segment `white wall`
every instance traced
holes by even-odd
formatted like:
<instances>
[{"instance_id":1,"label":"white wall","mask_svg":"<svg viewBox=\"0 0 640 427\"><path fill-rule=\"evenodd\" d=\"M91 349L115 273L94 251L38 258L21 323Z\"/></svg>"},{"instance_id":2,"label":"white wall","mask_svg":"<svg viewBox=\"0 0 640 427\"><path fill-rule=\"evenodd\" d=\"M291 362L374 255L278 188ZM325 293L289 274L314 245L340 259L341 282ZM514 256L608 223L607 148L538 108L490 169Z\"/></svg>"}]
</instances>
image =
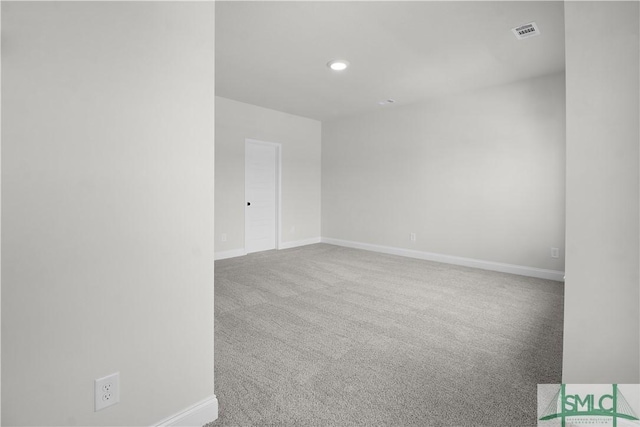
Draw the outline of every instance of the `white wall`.
<instances>
[{"instance_id":1,"label":"white wall","mask_svg":"<svg viewBox=\"0 0 640 427\"><path fill-rule=\"evenodd\" d=\"M214 5L208 2L2 2L2 425L151 425L213 394L213 336L214 94ZM93 379L118 371L121 377L121 403L94 414L93 410Z\"/></svg>"},{"instance_id":2,"label":"white wall","mask_svg":"<svg viewBox=\"0 0 640 427\"><path fill-rule=\"evenodd\" d=\"M569 383L640 383L639 250L639 92L639 2L565 2L567 98L567 240L563 381Z\"/></svg>"},{"instance_id":3,"label":"white wall","mask_svg":"<svg viewBox=\"0 0 640 427\"><path fill-rule=\"evenodd\" d=\"M320 238L320 200L321 122L314 120L292 115L216 96L216 211L215 216L216 238L216 255L231 251L236 255L244 250L244 150L246 138L282 144L282 240L284 244ZM223 233L227 235L227 241L222 243L221 238Z\"/></svg>"},{"instance_id":4,"label":"white wall","mask_svg":"<svg viewBox=\"0 0 640 427\"><path fill-rule=\"evenodd\" d=\"M376 113L323 123L322 158L322 233L323 237L558 271L564 270L564 190L565 178L564 73L548 76L403 107L385 106ZM560 248L560 259L550 258L550 247ZM409 238L411 232L417 233L417 242L411 242Z\"/></svg>"}]
</instances>

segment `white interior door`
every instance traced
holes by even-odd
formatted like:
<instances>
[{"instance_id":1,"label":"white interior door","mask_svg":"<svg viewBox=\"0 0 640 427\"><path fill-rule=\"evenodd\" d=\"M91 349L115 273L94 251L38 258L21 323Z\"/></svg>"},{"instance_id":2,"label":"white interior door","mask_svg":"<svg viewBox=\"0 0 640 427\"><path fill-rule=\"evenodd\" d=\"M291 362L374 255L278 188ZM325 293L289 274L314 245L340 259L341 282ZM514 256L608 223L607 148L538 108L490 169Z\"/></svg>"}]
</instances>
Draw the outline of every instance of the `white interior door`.
<instances>
[{"instance_id":1,"label":"white interior door","mask_svg":"<svg viewBox=\"0 0 640 427\"><path fill-rule=\"evenodd\" d=\"M249 253L276 249L278 193L278 163L279 151L278 145L247 140L245 146L245 251Z\"/></svg>"}]
</instances>

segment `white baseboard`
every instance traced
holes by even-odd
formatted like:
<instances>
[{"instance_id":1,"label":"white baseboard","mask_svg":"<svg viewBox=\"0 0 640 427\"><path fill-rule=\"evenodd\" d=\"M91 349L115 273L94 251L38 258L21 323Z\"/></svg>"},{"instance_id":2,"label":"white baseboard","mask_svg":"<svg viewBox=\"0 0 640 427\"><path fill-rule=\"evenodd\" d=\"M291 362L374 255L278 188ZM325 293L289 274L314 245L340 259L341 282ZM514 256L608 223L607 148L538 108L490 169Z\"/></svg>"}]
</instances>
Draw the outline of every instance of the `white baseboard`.
<instances>
[{"instance_id":1,"label":"white baseboard","mask_svg":"<svg viewBox=\"0 0 640 427\"><path fill-rule=\"evenodd\" d=\"M228 250L230 251L215 252L214 256L214 260L220 260L224 259L237 257L246 255L246 252L244 248L240 248L242 249Z\"/></svg>"},{"instance_id":2,"label":"white baseboard","mask_svg":"<svg viewBox=\"0 0 640 427\"><path fill-rule=\"evenodd\" d=\"M316 238L312 238L301 240L281 243L279 246L279 249L286 249L303 246L320 243L322 238L318 237L314 237Z\"/></svg>"},{"instance_id":3,"label":"white baseboard","mask_svg":"<svg viewBox=\"0 0 640 427\"><path fill-rule=\"evenodd\" d=\"M467 258L393 247L363 243L338 239L322 237L320 242L334 245L371 251L419 259L482 269L551 280L563 282L564 277L564 272L510 264Z\"/></svg>"},{"instance_id":4,"label":"white baseboard","mask_svg":"<svg viewBox=\"0 0 640 427\"><path fill-rule=\"evenodd\" d=\"M280 243L279 250L293 248L312 244L316 244L321 242L321 237L316 237L312 238L295 241ZM225 259L238 257L248 255L243 247L239 249L231 250L227 251L215 252L214 256L214 260L221 260Z\"/></svg>"},{"instance_id":5,"label":"white baseboard","mask_svg":"<svg viewBox=\"0 0 640 427\"><path fill-rule=\"evenodd\" d=\"M201 427L208 423L212 422L218 418L218 401L215 395L213 395L193 405L174 415L154 425L157 427Z\"/></svg>"}]
</instances>

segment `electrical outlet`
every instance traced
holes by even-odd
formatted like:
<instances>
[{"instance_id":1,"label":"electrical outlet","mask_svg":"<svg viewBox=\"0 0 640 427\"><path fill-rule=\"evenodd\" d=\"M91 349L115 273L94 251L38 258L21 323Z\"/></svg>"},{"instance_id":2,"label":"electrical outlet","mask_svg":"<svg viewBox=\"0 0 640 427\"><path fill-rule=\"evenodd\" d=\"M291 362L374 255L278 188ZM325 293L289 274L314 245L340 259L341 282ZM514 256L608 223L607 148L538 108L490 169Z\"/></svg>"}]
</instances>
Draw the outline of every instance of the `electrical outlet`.
<instances>
[{"instance_id":1,"label":"electrical outlet","mask_svg":"<svg viewBox=\"0 0 640 427\"><path fill-rule=\"evenodd\" d=\"M559 258L559 248L551 248L551 257L554 258Z\"/></svg>"},{"instance_id":2,"label":"electrical outlet","mask_svg":"<svg viewBox=\"0 0 640 427\"><path fill-rule=\"evenodd\" d=\"M226 242L227 240L227 235L226 233L222 233L221 236L221 240L222 242Z\"/></svg>"},{"instance_id":3,"label":"electrical outlet","mask_svg":"<svg viewBox=\"0 0 640 427\"><path fill-rule=\"evenodd\" d=\"M119 372L102 378L95 380L94 385L95 408L94 411L96 412L119 402L120 395L119 390L120 390L119 383Z\"/></svg>"},{"instance_id":4,"label":"electrical outlet","mask_svg":"<svg viewBox=\"0 0 640 427\"><path fill-rule=\"evenodd\" d=\"M410 233L410 240L415 242L417 240L417 236L416 233Z\"/></svg>"}]
</instances>

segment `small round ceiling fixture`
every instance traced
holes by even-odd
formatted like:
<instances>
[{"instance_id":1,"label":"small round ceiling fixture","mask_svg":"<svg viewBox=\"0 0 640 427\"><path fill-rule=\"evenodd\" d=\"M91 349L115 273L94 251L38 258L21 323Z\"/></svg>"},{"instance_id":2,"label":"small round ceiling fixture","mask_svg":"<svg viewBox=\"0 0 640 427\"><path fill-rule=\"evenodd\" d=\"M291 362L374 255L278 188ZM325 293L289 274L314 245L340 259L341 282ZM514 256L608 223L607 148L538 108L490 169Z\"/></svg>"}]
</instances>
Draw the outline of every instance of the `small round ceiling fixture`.
<instances>
[{"instance_id":1,"label":"small round ceiling fixture","mask_svg":"<svg viewBox=\"0 0 640 427\"><path fill-rule=\"evenodd\" d=\"M345 60L338 59L327 62L327 66L334 71L342 71L349 67L349 62Z\"/></svg>"}]
</instances>

